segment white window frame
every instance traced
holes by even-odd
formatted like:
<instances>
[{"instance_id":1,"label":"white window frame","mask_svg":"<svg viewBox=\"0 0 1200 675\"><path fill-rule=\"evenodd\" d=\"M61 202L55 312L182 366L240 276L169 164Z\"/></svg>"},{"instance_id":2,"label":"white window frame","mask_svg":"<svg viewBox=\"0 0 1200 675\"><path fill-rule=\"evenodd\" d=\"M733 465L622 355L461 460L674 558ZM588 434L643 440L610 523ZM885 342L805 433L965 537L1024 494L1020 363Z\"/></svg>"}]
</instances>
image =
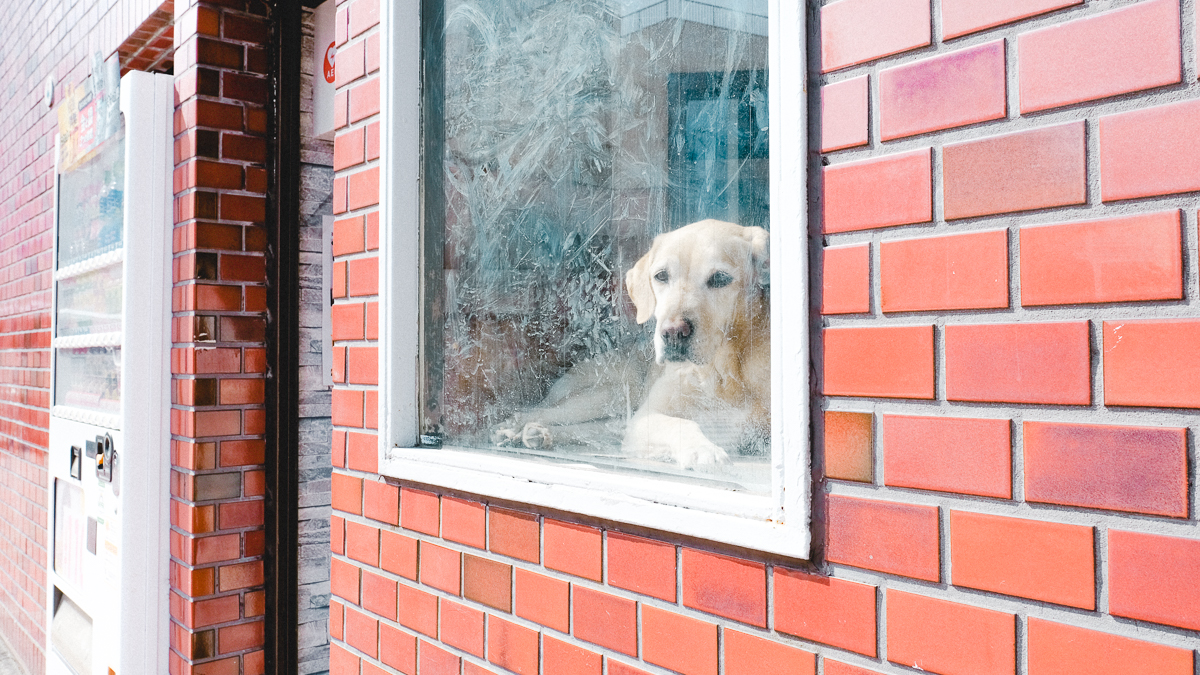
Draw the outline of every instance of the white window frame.
<instances>
[{"instance_id":1,"label":"white window frame","mask_svg":"<svg viewBox=\"0 0 1200 675\"><path fill-rule=\"evenodd\" d=\"M774 127L770 131L771 257L784 264L772 264L772 494L752 495L657 478L605 472L584 466L561 466L463 449L418 447L421 227L420 144L421 0L394 0L382 2L381 144L386 150L381 165L380 301L380 473L415 482L680 534L793 558L809 557L809 346L807 286L805 11L800 0L769 0L769 111Z\"/></svg>"}]
</instances>

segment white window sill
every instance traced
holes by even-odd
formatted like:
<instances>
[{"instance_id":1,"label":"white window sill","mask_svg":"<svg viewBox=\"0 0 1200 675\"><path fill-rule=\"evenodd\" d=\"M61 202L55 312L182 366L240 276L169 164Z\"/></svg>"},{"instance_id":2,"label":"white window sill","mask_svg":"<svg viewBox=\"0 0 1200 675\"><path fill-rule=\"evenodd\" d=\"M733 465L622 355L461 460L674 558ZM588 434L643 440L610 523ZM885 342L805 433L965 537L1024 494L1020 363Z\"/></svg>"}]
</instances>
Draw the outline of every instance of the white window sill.
<instances>
[{"instance_id":1,"label":"white window sill","mask_svg":"<svg viewBox=\"0 0 1200 675\"><path fill-rule=\"evenodd\" d=\"M640 526L794 558L807 558L809 553L808 523L779 523L778 499L767 495L754 495L650 477L612 473L582 465L558 465L457 449L391 448L380 465L380 473L415 482Z\"/></svg>"}]
</instances>

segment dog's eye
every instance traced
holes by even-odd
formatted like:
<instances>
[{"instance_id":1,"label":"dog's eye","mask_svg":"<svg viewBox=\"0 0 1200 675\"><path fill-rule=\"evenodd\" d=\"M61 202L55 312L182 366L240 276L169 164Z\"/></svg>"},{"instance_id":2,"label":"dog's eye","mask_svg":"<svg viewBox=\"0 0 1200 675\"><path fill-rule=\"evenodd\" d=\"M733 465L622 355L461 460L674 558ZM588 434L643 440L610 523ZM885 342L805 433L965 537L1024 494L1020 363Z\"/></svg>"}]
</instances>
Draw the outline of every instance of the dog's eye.
<instances>
[{"instance_id":1,"label":"dog's eye","mask_svg":"<svg viewBox=\"0 0 1200 675\"><path fill-rule=\"evenodd\" d=\"M710 276L707 282L708 287L713 288L722 288L732 283L733 279L728 273L722 272L716 272Z\"/></svg>"},{"instance_id":2,"label":"dog's eye","mask_svg":"<svg viewBox=\"0 0 1200 675\"><path fill-rule=\"evenodd\" d=\"M664 269L659 271L655 274L653 278L657 281L661 283L665 283L669 281L669 276L668 272Z\"/></svg>"}]
</instances>

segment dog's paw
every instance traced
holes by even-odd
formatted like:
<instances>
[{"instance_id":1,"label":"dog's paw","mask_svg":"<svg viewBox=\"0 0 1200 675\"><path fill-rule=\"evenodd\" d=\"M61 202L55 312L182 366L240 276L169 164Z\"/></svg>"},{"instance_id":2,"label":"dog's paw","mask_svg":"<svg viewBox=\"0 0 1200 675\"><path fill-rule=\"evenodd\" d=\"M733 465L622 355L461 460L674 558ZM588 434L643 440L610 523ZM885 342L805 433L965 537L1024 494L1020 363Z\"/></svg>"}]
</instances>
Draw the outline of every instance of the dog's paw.
<instances>
[{"instance_id":1,"label":"dog's paw","mask_svg":"<svg viewBox=\"0 0 1200 675\"><path fill-rule=\"evenodd\" d=\"M729 463L729 455L724 449L704 439L702 443L695 442L675 449L675 459L681 468L701 470Z\"/></svg>"},{"instance_id":2,"label":"dog's paw","mask_svg":"<svg viewBox=\"0 0 1200 675\"><path fill-rule=\"evenodd\" d=\"M495 429L491 432L490 439L493 444L500 447L509 447L520 444L523 436L515 428L501 427Z\"/></svg>"},{"instance_id":3,"label":"dog's paw","mask_svg":"<svg viewBox=\"0 0 1200 675\"><path fill-rule=\"evenodd\" d=\"M520 435L521 442L526 448L533 449L549 449L553 444L553 438L549 429L541 424L534 422L529 422L524 427Z\"/></svg>"}]
</instances>

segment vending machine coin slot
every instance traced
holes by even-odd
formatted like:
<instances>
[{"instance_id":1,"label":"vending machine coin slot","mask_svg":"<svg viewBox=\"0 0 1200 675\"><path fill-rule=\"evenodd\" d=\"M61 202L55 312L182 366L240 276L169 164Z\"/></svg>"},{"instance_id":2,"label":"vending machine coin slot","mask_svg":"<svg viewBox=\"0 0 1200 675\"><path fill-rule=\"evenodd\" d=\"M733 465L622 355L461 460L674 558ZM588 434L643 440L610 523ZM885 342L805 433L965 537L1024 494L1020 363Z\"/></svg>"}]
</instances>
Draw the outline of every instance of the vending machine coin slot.
<instances>
[{"instance_id":1,"label":"vending machine coin slot","mask_svg":"<svg viewBox=\"0 0 1200 675\"><path fill-rule=\"evenodd\" d=\"M102 437L97 435L95 443L97 447L96 461L97 471L97 477L99 481L109 483L113 482L113 465L115 461L115 450L113 444L113 440L110 434L106 434Z\"/></svg>"},{"instance_id":2,"label":"vending machine coin slot","mask_svg":"<svg viewBox=\"0 0 1200 675\"><path fill-rule=\"evenodd\" d=\"M82 472L83 450L78 446L72 445L70 448L70 462L69 473L70 477L80 481L82 477Z\"/></svg>"}]
</instances>

